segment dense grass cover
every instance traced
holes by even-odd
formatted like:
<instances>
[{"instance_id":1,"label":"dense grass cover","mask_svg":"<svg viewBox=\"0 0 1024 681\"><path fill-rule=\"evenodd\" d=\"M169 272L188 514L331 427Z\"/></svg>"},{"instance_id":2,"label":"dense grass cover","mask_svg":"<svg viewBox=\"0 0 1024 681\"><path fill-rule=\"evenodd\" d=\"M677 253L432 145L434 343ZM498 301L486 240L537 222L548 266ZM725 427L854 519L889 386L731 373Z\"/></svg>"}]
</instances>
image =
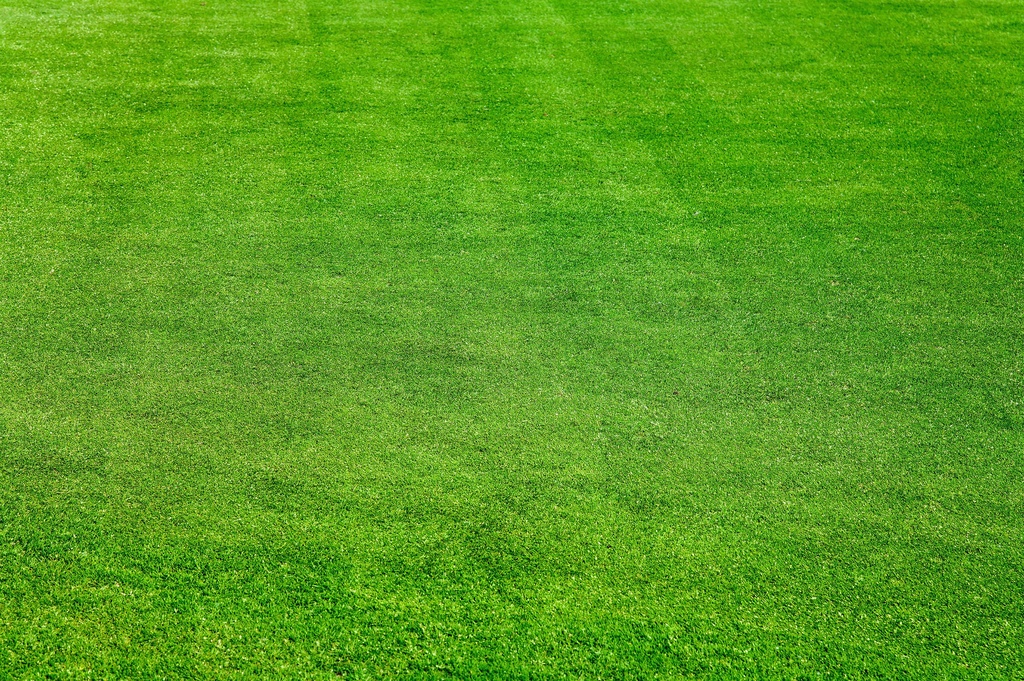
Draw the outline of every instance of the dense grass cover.
<instances>
[{"instance_id":1,"label":"dense grass cover","mask_svg":"<svg viewBox=\"0 0 1024 681\"><path fill-rule=\"evenodd\" d=\"M560 0L118 1L2 0L0 29L0 678L624 678L1024 678L1024 6L1016 0Z\"/></svg>"}]
</instances>

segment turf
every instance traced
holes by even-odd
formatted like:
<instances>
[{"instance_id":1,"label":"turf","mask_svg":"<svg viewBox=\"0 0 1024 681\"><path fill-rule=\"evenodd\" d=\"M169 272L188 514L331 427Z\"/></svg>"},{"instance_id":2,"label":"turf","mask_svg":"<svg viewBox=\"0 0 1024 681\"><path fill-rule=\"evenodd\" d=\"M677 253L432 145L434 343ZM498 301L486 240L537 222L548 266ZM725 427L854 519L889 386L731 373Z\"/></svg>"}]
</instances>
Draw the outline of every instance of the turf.
<instances>
[{"instance_id":1,"label":"turf","mask_svg":"<svg viewBox=\"0 0 1024 681\"><path fill-rule=\"evenodd\" d=\"M0 678L169 678L1024 678L1024 5L1014 0L329 0L246 2L238 0L2 0L0 29Z\"/></svg>"}]
</instances>

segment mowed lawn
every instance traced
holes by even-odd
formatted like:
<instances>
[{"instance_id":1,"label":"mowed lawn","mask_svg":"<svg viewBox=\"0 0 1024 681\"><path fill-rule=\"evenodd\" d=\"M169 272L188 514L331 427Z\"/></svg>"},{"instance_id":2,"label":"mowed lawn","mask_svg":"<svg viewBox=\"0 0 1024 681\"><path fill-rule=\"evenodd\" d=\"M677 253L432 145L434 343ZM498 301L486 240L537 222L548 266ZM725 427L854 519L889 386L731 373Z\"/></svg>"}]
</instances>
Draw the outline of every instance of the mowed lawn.
<instances>
[{"instance_id":1,"label":"mowed lawn","mask_svg":"<svg viewBox=\"0 0 1024 681\"><path fill-rule=\"evenodd\" d=\"M1016 0L79 0L2 0L0 7L0 679L356 678L637 679L672 678L1024 678L1024 6Z\"/></svg>"}]
</instances>

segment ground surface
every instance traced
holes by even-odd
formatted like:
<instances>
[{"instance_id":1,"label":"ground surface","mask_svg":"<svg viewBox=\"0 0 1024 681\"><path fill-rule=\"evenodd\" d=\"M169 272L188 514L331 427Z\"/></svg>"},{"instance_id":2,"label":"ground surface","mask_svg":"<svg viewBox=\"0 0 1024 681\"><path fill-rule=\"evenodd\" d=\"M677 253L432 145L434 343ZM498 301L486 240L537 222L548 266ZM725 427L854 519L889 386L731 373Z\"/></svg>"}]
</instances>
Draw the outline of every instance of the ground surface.
<instances>
[{"instance_id":1,"label":"ground surface","mask_svg":"<svg viewBox=\"0 0 1024 681\"><path fill-rule=\"evenodd\" d=\"M0 678L469 678L846 677L1023 678L1024 656L1024 4L1007 1L545 1L75 2L3 0L0 24Z\"/></svg>"}]
</instances>

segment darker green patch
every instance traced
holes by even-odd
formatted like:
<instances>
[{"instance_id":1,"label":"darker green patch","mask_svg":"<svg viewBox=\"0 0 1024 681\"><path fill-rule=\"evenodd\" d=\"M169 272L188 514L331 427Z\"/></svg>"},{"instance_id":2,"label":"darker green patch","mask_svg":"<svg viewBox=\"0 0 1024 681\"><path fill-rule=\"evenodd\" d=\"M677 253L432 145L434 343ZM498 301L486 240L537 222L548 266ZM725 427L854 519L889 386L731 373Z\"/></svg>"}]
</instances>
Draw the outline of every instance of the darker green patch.
<instances>
[{"instance_id":1,"label":"darker green patch","mask_svg":"<svg viewBox=\"0 0 1024 681\"><path fill-rule=\"evenodd\" d=\"M251 501L265 508L275 511L286 511L295 510L301 502L306 485L303 478L279 472L258 471L251 474L245 479L246 496Z\"/></svg>"}]
</instances>

